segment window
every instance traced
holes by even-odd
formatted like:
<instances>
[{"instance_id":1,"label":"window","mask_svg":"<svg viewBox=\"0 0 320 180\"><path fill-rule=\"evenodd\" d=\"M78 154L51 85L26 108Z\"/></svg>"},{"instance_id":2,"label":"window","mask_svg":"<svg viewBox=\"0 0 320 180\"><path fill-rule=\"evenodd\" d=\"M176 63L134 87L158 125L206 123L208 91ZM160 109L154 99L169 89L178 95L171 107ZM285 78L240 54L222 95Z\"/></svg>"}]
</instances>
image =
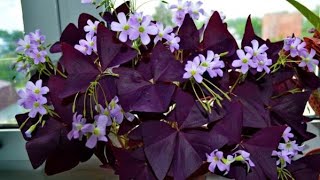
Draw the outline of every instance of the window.
<instances>
[{"instance_id":1,"label":"window","mask_svg":"<svg viewBox=\"0 0 320 180\"><path fill-rule=\"evenodd\" d=\"M16 102L18 98L17 90L23 87L26 81L25 75L17 72L13 68L14 62L16 61L16 57L15 53L16 43L19 39L23 37L23 27L22 12L20 0L3 0L0 5L0 17L7 17L2 19L0 25L0 100L1 98L0 107L0 126L8 126L16 124L15 118L15 114L25 112L22 108L18 106Z\"/></svg>"}]
</instances>

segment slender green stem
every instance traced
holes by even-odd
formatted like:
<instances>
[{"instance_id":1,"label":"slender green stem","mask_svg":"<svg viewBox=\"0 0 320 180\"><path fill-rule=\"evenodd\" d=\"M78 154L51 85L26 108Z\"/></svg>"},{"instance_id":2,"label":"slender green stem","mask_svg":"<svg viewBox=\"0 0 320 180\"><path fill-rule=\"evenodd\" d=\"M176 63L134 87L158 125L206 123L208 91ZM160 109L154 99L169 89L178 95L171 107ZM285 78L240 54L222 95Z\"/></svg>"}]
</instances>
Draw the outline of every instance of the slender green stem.
<instances>
[{"instance_id":1,"label":"slender green stem","mask_svg":"<svg viewBox=\"0 0 320 180\"><path fill-rule=\"evenodd\" d=\"M229 91L229 93L232 93L234 89L239 82L241 78L242 74L239 74L239 75L236 81L233 85Z\"/></svg>"},{"instance_id":2,"label":"slender green stem","mask_svg":"<svg viewBox=\"0 0 320 180\"><path fill-rule=\"evenodd\" d=\"M191 85L194 92L198 100L202 106L206 111L209 111L205 105L203 103L199 97L195 89L193 82L191 82Z\"/></svg>"},{"instance_id":3,"label":"slender green stem","mask_svg":"<svg viewBox=\"0 0 320 180\"><path fill-rule=\"evenodd\" d=\"M223 98L218 94L211 89L209 88L211 87L207 86L204 82L200 83L211 93L211 95L215 97L220 100L223 100Z\"/></svg>"},{"instance_id":4,"label":"slender green stem","mask_svg":"<svg viewBox=\"0 0 320 180\"><path fill-rule=\"evenodd\" d=\"M214 87L216 89L221 93L230 101L231 99L228 94L227 94L218 87L213 83L208 80L204 78L204 80Z\"/></svg>"},{"instance_id":5,"label":"slender green stem","mask_svg":"<svg viewBox=\"0 0 320 180\"><path fill-rule=\"evenodd\" d=\"M76 104L75 106L76 102L76 101L80 92L78 92L75 97L74 99L72 108L72 112L75 113L75 112Z\"/></svg>"},{"instance_id":6,"label":"slender green stem","mask_svg":"<svg viewBox=\"0 0 320 180\"><path fill-rule=\"evenodd\" d=\"M20 129L22 129L30 118L29 116L21 125L19 128Z\"/></svg>"}]
</instances>

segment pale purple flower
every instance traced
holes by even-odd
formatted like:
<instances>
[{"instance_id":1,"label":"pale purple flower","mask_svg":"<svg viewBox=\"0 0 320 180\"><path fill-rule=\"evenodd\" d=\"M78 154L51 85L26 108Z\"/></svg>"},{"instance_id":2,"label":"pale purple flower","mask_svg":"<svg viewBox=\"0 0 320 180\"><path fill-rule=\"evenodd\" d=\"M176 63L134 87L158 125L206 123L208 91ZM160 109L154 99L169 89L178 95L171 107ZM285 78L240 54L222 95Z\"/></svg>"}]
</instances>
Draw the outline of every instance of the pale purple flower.
<instances>
[{"instance_id":1,"label":"pale purple flower","mask_svg":"<svg viewBox=\"0 0 320 180\"><path fill-rule=\"evenodd\" d=\"M251 54L252 55L252 59L255 61L257 61L259 58L259 56L263 55L263 56L267 54L265 52L269 49L266 44L264 44L259 47L259 42L257 40L253 40L251 41L252 47L248 46L245 46L244 49L246 52Z\"/></svg>"},{"instance_id":2,"label":"pale purple flower","mask_svg":"<svg viewBox=\"0 0 320 180\"><path fill-rule=\"evenodd\" d=\"M192 76L198 83L202 83L203 79L202 75L205 71L205 69L204 68L200 66L200 57L198 56L196 57L195 57L193 61L188 61L186 65L184 70L186 71L183 76L184 79L190 79Z\"/></svg>"},{"instance_id":3,"label":"pale purple flower","mask_svg":"<svg viewBox=\"0 0 320 180\"><path fill-rule=\"evenodd\" d=\"M280 143L278 148L283 151L290 152L294 155L293 156L297 155L299 152L303 151L304 147L305 146L298 146L300 145L296 144L296 141L287 141L289 142L281 143Z\"/></svg>"},{"instance_id":4,"label":"pale purple flower","mask_svg":"<svg viewBox=\"0 0 320 180\"><path fill-rule=\"evenodd\" d=\"M67 135L67 136L69 140L76 139L81 139L83 135L82 130L82 129L86 122L86 119L80 114L75 113L73 116L72 129Z\"/></svg>"},{"instance_id":5,"label":"pale purple flower","mask_svg":"<svg viewBox=\"0 0 320 180\"><path fill-rule=\"evenodd\" d=\"M127 20L126 16L123 12L119 12L117 16L119 23L117 22L112 22L111 25L111 30L113 31L120 32L119 36L119 40L123 42L126 42L130 33L131 30L131 26Z\"/></svg>"},{"instance_id":6,"label":"pale purple flower","mask_svg":"<svg viewBox=\"0 0 320 180\"><path fill-rule=\"evenodd\" d=\"M36 95L44 95L48 93L49 92L49 88L45 86L42 87L42 80L40 79L38 80L37 80L35 84L31 81L28 81L26 85L26 90L29 91L30 91Z\"/></svg>"},{"instance_id":7,"label":"pale purple flower","mask_svg":"<svg viewBox=\"0 0 320 180\"><path fill-rule=\"evenodd\" d=\"M168 43L171 52L174 52L175 50L179 50L180 46L179 44L180 42L180 37L176 36L174 33L172 33L164 38L167 40L167 45Z\"/></svg>"},{"instance_id":8,"label":"pale purple flower","mask_svg":"<svg viewBox=\"0 0 320 180\"><path fill-rule=\"evenodd\" d=\"M303 41L300 38L296 37L289 37L284 40L284 45L283 49L287 51L290 51L290 55L291 57L295 57L306 51L304 47L305 47L306 44L304 43L300 43Z\"/></svg>"},{"instance_id":9,"label":"pale purple flower","mask_svg":"<svg viewBox=\"0 0 320 180\"><path fill-rule=\"evenodd\" d=\"M46 38L44 35L43 36L38 28L35 32L31 32L30 34L30 38L33 43L39 45L44 43Z\"/></svg>"},{"instance_id":10,"label":"pale purple flower","mask_svg":"<svg viewBox=\"0 0 320 180\"><path fill-rule=\"evenodd\" d=\"M270 68L268 67L272 65L272 59L268 59L267 55L268 54L264 53L255 58L257 66L257 71L260 72L265 71L268 75L270 72Z\"/></svg>"},{"instance_id":11,"label":"pale purple flower","mask_svg":"<svg viewBox=\"0 0 320 180\"><path fill-rule=\"evenodd\" d=\"M34 60L34 64L45 63L46 61L47 52L44 50L40 50L40 51L37 49L33 49L31 53L30 51L29 57L33 59Z\"/></svg>"},{"instance_id":12,"label":"pale purple flower","mask_svg":"<svg viewBox=\"0 0 320 180\"><path fill-rule=\"evenodd\" d=\"M121 124L124 118L125 117L128 121L132 122L134 119L135 118L134 115L129 112L124 112L124 111L121 106L121 105L118 104L119 100L117 96L115 96L110 102L108 106L108 107L110 111L110 115L113 121L114 120L117 124Z\"/></svg>"},{"instance_id":13,"label":"pale purple flower","mask_svg":"<svg viewBox=\"0 0 320 180\"><path fill-rule=\"evenodd\" d=\"M104 108L103 109L102 105L99 104L95 106L95 110L99 113L95 118L96 119L101 119L101 120L106 122L108 127L109 126L112 124L111 116L111 113L108 107Z\"/></svg>"},{"instance_id":14,"label":"pale purple flower","mask_svg":"<svg viewBox=\"0 0 320 180\"><path fill-rule=\"evenodd\" d=\"M99 21L91 22L93 21L89 19L87 20L87 24L88 25L84 26L84 31L88 33L92 36L97 33L97 28L99 23L100 23Z\"/></svg>"},{"instance_id":15,"label":"pale purple flower","mask_svg":"<svg viewBox=\"0 0 320 180\"><path fill-rule=\"evenodd\" d=\"M97 38L96 36L92 36L88 33L87 32L86 39L88 43L89 49L87 52L87 55L91 55L92 53L92 51L97 52L97 45L96 40L97 42Z\"/></svg>"},{"instance_id":16,"label":"pale purple flower","mask_svg":"<svg viewBox=\"0 0 320 180\"><path fill-rule=\"evenodd\" d=\"M206 161L210 163L209 168L209 169L213 174L217 166L218 168L221 172L226 171L230 168L227 167L231 165L229 164L230 165L226 165L223 161L223 152L216 149L217 150L215 150L211 153L209 154L211 155L206 154L207 159L208 160Z\"/></svg>"},{"instance_id":17,"label":"pale purple flower","mask_svg":"<svg viewBox=\"0 0 320 180\"><path fill-rule=\"evenodd\" d=\"M31 51L33 49L37 47L33 44L32 43L29 35L25 35L24 38L25 39L19 39L18 44L17 42L18 47L16 49L17 52L23 52L27 53Z\"/></svg>"},{"instance_id":18,"label":"pale purple flower","mask_svg":"<svg viewBox=\"0 0 320 180\"><path fill-rule=\"evenodd\" d=\"M200 14L204 15L205 13L203 8L200 7L203 5L203 2L199 1L195 3L194 3L190 1L189 3L188 1L189 5L187 5L188 9L188 12L190 15L194 20L198 20L200 18Z\"/></svg>"},{"instance_id":19,"label":"pale purple flower","mask_svg":"<svg viewBox=\"0 0 320 180\"><path fill-rule=\"evenodd\" d=\"M117 96L115 96L110 102L108 107L110 111L110 115L113 120L118 124L121 124L124 118L124 113L123 115L122 107L118 104L119 100Z\"/></svg>"},{"instance_id":20,"label":"pale purple flower","mask_svg":"<svg viewBox=\"0 0 320 180\"><path fill-rule=\"evenodd\" d=\"M21 62L17 62L15 65L16 70L17 72L26 73L28 72L30 68L30 64Z\"/></svg>"},{"instance_id":21,"label":"pale purple flower","mask_svg":"<svg viewBox=\"0 0 320 180\"><path fill-rule=\"evenodd\" d=\"M217 77L218 76L222 77L223 75L222 67L223 69L225 66L224 62L220 60L220 56L218 54L214 54L214 52L210 50L208 50L207 52L207 56L205 59L203 55L200 55L201 65L201 66L205 68L205 69L209 74L211 78Z\"/></svg>"},{"instance_id":22,"label":"pale purple flower","mask_svg":"<svg viewBox=\"0 0 320 180\"><path fill-rule=\"evenodd\" d=\"M90 4L94 2L94 0L81 0L81 3L86 4Z\"/></svg>"},{"instance_id":23,"label":"pale purple flower","mask_svg":"<svg viewBox=\"0 0 320 180\"><path fill-rule=\"evenodd\" d=\"M149 16L145 16L142 21L141 23L136 23L132 24L132 29L129 35L129 39L131 40L135 40L140 37L142 44L147 45L150 43L150 39L149 35L156 35L158 32L158 30L156 26L152 24L150 24L151 22L151 17Z\"/></svg>"},{"instance_id":24,"label":"pale purple flower","mask_svg":"<svg viewBox=\"0 0 320 180\"><path fill-rule=\"evenodd\" d=\"M47 113L47 111L44 106L47 103L47 99L45 97L41 96L36 96L33 102L33 105L28 115L30 116L28 117L34 118L37 114L38 113L42 115L48 114Z\"/></svg>"},{"instance_id":25,"label":"pale purple flower","mask_svg":"<svg viewBox=\"0 0 320 180\"><path fill-rule=\"evenodd\" d=\"M241 72L244 74L248 72L249 68L249 67L256 68L257 68L257 64L253 62L252 57L253 56L249 53L245 54L245 52L243 50L239 49L238 51L237 49L237 54L239 59L235 60L232 62L232 66L236 68L239 67L241 67Z\"/></svg>"},{"instance_id":26,"label":"pale purple flower","mask_svg":"<svg viewBox=\"0 0 320 180\"><path fill-rule=\"evenodd\" d=\"M316 53L317 52L313 49L312 48L309 54L307 52L303 52L301 56L302 60L299 64L298 66L301 67L306 67L307 65L308 71L312 72L316 69L315 68L319 63L319 61L315 59L314 58L314 57Z\"/></svg>"},{"instance_id":27,"label":"pale purple flower","mask_svg":"<svg viewBox=\"0 0 320 180\"><path fill-rule=\"evenodd\" d=\"M79 45L77 44L75 45L75 49L76 49L81 52L85 55L91 55L93 51L96 52L97 52L97 42L96 44L97 37L95 36L93 36L89 33L87 33L86 36L86 40L82 39L79 41Z\"/></svg>"},{"instance_id":28,"label":"pale purple flower","mask_svg":"<svg viewBox=\"0 0 320 180\"><path fill-rule=\"evenodd\" d=\"M141 23L147 16L145 16L144 17L143 12L136 12L130 16L129 20L129 24Z\"/></svg>"},{"instance_id":29,"label":"pale purple flower","mask_svg":"<svg viewBox=\"0 0 320 180\"><path fill-rule=\"evenodd\" d=\"M169 27L164 28L164 25L162 23L158 22L157 21L156 26L158 30L157 36L156 36L154 40L154 44L155 44L159 41L162 41L162 39L168 36L169 36L170 32L171 34L173 30L173 28L168 26Z\"/></svg>"},{"instance_id":30,"label":"pale purple flower","mask_svg":"<svg viewBox=\"0 0 320 180\"><path fill-rule=\"evenodd\" d=\"M95 119L95 123L93 124L85 124L82 129L82 132L86 134L87 133L89 134L89 138L87 139L86 146L87 147L91 149L92 149L96 146L97 142L97 141L101 141L108 142L108 140L106 136L106 127L108 126L109 122L107 119L103 118L100 117L102 116L96 116Z\"/></svg>"},{"instance_id":31,"label":"pale purple flower","mask_svg":"<svg viewBox=\"0 0 320 180\"><path fill-rule=\"evenodd\" d=\"M290 141L290 138L293 138L294 136L291 132L291 127L287 127L284 132L283 131L282 137L285 141L286 142Z\"/></svg>"},{"instance_id":32,"label":"pale purple flower","mask_svg":"<svg viewBox=\"0 0 320 180\"><path fill-rule=\"evenodd\" d=\"M18 96L21 98L17 101L18 105L19 105L26 109L31 109L33 105L33 103L35 99L35 97L33 93L31 92L33 91L25 90L27 91L23 90L19 90L18 92Z\"/></svg>"},{"instance_id":33,"label":"pale purple flower","mask_svg":"<svg viewBox=\"0 0 320 180\"><path fill-rule=\"evenodd\" d=\"M79 51L85 55L87 55L87 52L89 48L87 41L83 39L81 39L80 41L79 39L79 44L76 44L74 47L75 49Z\"/></svg>"},{"instance_id":34,"label":"pale purple flower","mask_svg":"<svg viewBox=\"0 0 320 180\"><path fill-rule=\"evenodd\" d=\"M287 163L290 164L291 164L291 162L293 154L292 152L282 151L273 151L272 154L272 156L277 156L279 158L276 163L276 165L280 165L281 169L282 168L286 167Z\"/></svg>"},{"instance_id":35,"label":"pale purple flower","mask_svg":"<svg viewBox=\"0 0 320 180\"><path fill-rule=\"evenodd\" d=\"M191 3L187 1L188 2L184 2L183 0L178 0L178 4L176 5L172 5L171 4L170 9L174 9L175 11L174 16L173 14L173 19L174 23L178 25L179 26L181 26L185 17L186 13L189 11L189 7L191 4Z\"/></svg>"},{"instance_id":36,"label":"pale purple flower","mask_svg":"<svg viewBox=\"0 0 320 180\"><path fill-rule=\"evenodd\" d=\"M243 150L239 150L235 152L234 155L238 157L235 158L236 162L237 160L242 162L246 164L248 168L248 172L250 169L250 168L255 166L255 164L251 161L250 157L250 153L247 152Z\"/></svg>"}]
</instances>

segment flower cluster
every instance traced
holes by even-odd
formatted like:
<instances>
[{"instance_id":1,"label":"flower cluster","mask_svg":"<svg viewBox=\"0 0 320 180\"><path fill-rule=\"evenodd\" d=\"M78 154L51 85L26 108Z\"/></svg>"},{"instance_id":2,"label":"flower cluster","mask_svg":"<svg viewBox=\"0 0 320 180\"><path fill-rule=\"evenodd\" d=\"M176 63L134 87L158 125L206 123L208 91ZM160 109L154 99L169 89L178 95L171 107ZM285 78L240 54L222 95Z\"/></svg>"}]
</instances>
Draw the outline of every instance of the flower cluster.
<instances>
[{"instance_id":1,"label":"flower cluster","mask_svg":"<svg viewBox=\"0 0 320 180\"><path fill-rule=\"evenodd\" d=\"M150 35L156 36L154 40L155 45L158 41L162 41L163 39L167 40L167 44L168 44L172 52L179 49L180 38L175 35L172 31L173 31L172 27L167 27L165 28L163 24L159 22L155 24L151 22L153 17L149 16L145 16L141 13L135 13L130 15L128 19L124 13L120 12L117 16L119 22L111 22L111 29L114 31L119 32L119 40L123 42L127 42L128 38L132 41L138 40L139 39L143 45L148 45L151 41Z\"/></svg>"},{"instance_id":2,"label":"flower cluster","mask_svg":"<svg viewBox=\"0 0 320 180\"><path fill-rule=\"evenodd\" d=\"M171 5L170 8L171 9L175 10L173 17L173 22L177 24L179 26L181 26L185 17L186 14L188 13L194 20L198 20L200 17L200 15L205 15L205 12L203 8L201 8L203 2L199 1L195 3L191 1L178 0L178 4L174 5Z\"/></svg>"},{"instance_id":3,"label":"flower cluster","mask_svg":"<svg viewBox=\"0 0 320 180\"><path fill-rule=\"evenodd\" d=\"M276 151L275 149L272 153L272 156L274 156L278 157L277 164L281 168L282 168L286 167L287 163L290 164L291 164L292 159L300 152L302 152L304 148L304 146L299 146L296 142L291 140L295 136L290 132L292 128L288 127L287 127L284 132L282 136L284 143L279 143L278 150Z\"/></svg>"},{"instance_id":4,"label":"flower cluster","mask_svg":"<svg viewBox=\"0 0 320 180\"><path fill-rule=\"evenodd\" d=\"M244 47L244 51L239 49L238 51L237 49L237 54L239 59L233 61L232 64L233 67L238 68L240 67L241 73L246 74L247 73L250 67L255 69L259 72L265 71L266 73L270 73L270 71L269 66L272 65L272 60L268 58L266 51L268 50L268 47L264 44L260 46L257 40L252 40L251 43L252 43L252 47L248 46Z\"/></svg>"},{"instance_id":5,"label":"flower cluster","mask_svg":"<svg viewBox=\"0 0 320 180\"><path fill-rule=\"evenodd\" d=\"M47 53L46 48L44 45L45 41L45 36L41 34L40 30L39 29L34 32L32 32L24 36L24 39L20 39L17 44L19 45L16 49L17 52L31 59L32 59L33 63L36 64L42 63L46 62ZM19 61L19 67L16 69L19 71L26 71L29 66L24 64L29 62L23 62Z\"/></svg>"},{"instance_id":6,"label":"flower cluster","mask_svg":"<svg viewBox=\"0 0 320 180\"><path fill-rule=\"evenodd\" d=\"M35 84L31 81L27 82L26 86L26 90L19 90L18 93L21 99L18 100L18 104L26 109L30 109L29 116L29 117L33 118L39 113L40 115L44 115L48 112L47 111L44 105L47 103L47 98L43 96L45 95L49 92L49 88L45 86L42 87L42 80L38 80Z\"/></svg>"},{"instance_id":7,"label":"flower cluster","mask_svg":"<svg viewBox=\"0 0 320 180\"><path fill-rule=\"evenodd\" d=\"M186 71L183 76L184 79L188 79L193 78L199 83L202 83L203 79L202 75L204 74L202 73L208 72L211 78L217 77L218 76L222 77L223 73L222 68L226 67L225 66L224 62L220 60L220 55L216 54L214 54L214 52L208 49L207 53L207 57L201 54L197 56L192 60L194 61L188 61L186 65L185 66L185 71Z\"/></svg>"},{"instance_id":8,"label":"flower cluster","mask_svg":"<svg viewBox=\"0 0 320 180\"><path fill-rule=\"evenodd\" d=\"M316 51L313 49L310 50L310 54L306 48L306 43L301 40L300 38L296 37L289 37L284 40L284 45L283 49L289 53L291 57L293 57L294 58L299 56L301 59L301 63L300 61L298 67L307 67L308 71L313 72L315 71L315 67L319 64L319 60L314 59L315 55L316 55Z\"/></svg>"},{"instance_id":9,"label":"flower cluster","mask_svg":"<svg viewBox=\"0 0 320 180\"><path fill-rule=\"evenodd\" d=\"M101 104L96 105L95 109L98 114L94 118L94 123L86 123L86 119L80 114L75 113L73 116L72 130L68 134L67 136L69 140L76 139L82 139L84 134L88 138L86 144L87 147L91 149L95 147L98 141L102 141L107 142L108 140L106 136L106 128L112 125L113 123L120 124L122 123L124 118L131 122L134 118L134 115L128 112L124 112L122 108L118 103L118 97L114 97L105 109Z\"/></svg>"},{"instance_id":10,"label":"flower cluster","mask_svg":"<svg viewBox=\"0 0 320 180\"><path fill-rule=\"evenodd\" d=\"M88 25L84 26L84 31L87 32L86 37L86 39L83 39L79 40L79 44L77 44L73 47L85 55L91 55L93 51L94 52L97 53L97 43L96 45L97 38L95 35L97 32L97 27L100 22L98 21L93 22L89 19L88 21L87 19L87 24Z\"/></svg>"},{"instance_id":11,"label":"flower cluster","mask_svg":"<svg viewBox=\"0 0 320 180\"><path fill-rule=\"evenodd\" d=\"M210 163L209 168L209 172L210 170L213 174L214 173L217 166L221 172L225 172L227 175L230 170L230 165L235 162L241 162L246 164L248 168L248 173L250 169L250 168L255 166L255 164L251 161L250 157L250 153L247 152L243 150L239 150L234 153L232 154L234 155L228 155L227 158L224 158L223 152L217 149L210 153L210 155L206 154L207 158L207 162Z\"/></svg>"}]
</instances>

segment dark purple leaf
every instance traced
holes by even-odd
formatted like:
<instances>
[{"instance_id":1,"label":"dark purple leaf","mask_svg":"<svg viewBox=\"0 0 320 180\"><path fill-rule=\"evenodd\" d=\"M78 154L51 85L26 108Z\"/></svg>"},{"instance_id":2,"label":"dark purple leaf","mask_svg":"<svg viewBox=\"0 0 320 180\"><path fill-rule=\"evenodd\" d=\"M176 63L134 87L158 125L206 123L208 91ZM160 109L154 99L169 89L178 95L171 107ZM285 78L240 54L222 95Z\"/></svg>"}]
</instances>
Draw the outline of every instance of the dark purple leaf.
<instances>
[{"instance_id":1,"label":"dark purple leaf","mask_svg":"<svg viewBox=\"0 0 320 180\"><path fill-rule=\"evenodd\" d=\"M72 46L79 43L79 41L82 37L81 32L74 24L71 23L67 25L67 26L63 31L61 35L60 40L61 41L57 42L51 46L50 51L52 53L57 53L62 51L61 48L61 43L63 43L63 42L71 45Z\"/></svg>"},{"instance_id":2,"label":"dark purple leaf","mask_svg":"<svg viewBox=\"0 0 320 180\"><path fill-rule=\"evenodd\" d=\"M304 122L303 113L307 102L310 96L311 92L309 91L304 91L306 92L292 94L276 99L274 99L271 103L271 107L270 112L271 110L271 115L272 123L278 125L283 125L287 124L288 125L293 129L294 133L300 142L301 141L305 141L310 139L314 137L314 135L313 134L306 131L306 123Z\"/></svg>"},{"instance_id":3,"label":"dark purple leaf","mask_svg":"<svg viewBox=\"0 0 320 180\"><path fill-rule=\"evenodd\" d=\"M313 72L308 72L305 70L300 68L296 68L297 75L304 89L305 88L312 90L315 90L319 88L320 86L320 78Z\"/></svg>"},{"instance_id":4,"label":"dark purple leaf","mask_svg":"<svg viewBox=\"0 0 320 180\"><path fill-rule=\"evenodd\" d=\"M124 63L128 62L134 58L137 54L137 51L133 49L127 45L119 41L116 37L114 32L112 32L103 25L99 24L98 28L97 39L97 48L102 68L104 70L108 68L123 64Z\"/></svg>"},{"instance_id":5,"label":"dark purple leaf","mask_svg":"<svg viewBox=\"0 0 320 180\"><path fill-rule=\"evenodd\" d=\"M260 84L254 83L248 80L242 84L237 86L234 92L240 99L241 104L242 102L243 108L243 119L244 125L245 127L262 128L270 126L270 119L269 112L265 107L269 102L269 98L271 97L272 93L272 86L271 81L268 81Z\"/></svg>"},{"instance_id":6,"label":"dark purple leaf","mask_svg":"<svg viewBox=\"0 0 320 180\"><path fill-rule=\"evenodd\" d=\"M313 180L317 180L319 179L320 171L320 165L319 167L320 161L320 156L319 154L315 154L313 155L309 155L301 158L293 162L291 163L293 164L288 165L287 168L295 179L298 180L306 180L304 179Z\"/></svg>"},{"instance_id":7,"label":"dark purple leaf","mask_svg":"<svg viewBox=\"0 0 320 180\"><path fill-rule=\"evenodd\" d=\"M84 93L88 87L90 83L90 82L94 81L97 76L100 72L95 66L91 60L91 59L84 55L80 52L75 49L71 46L65 43L62 43L62 52L63 54L59 62L64 66L68 74L68 77L65 84L65 88L64 92L61 93L59 97L63 98L76 94L77 92L81 92Z\"/></svg>"},{"instance_id":8,"label":"dark purple leaf","mask_svg":"<svg viewBox=\"0 0 320 180\"><path fill-rule=\"evenodd\" d=\"M154 84L144 79L144 77L137 71L131 69L125 68L120 68L115 70L115 73L118 73L120 75L117 84L120 102L120 103L125 110L128 111L133 110L131 111L152 112L164 112L168 109L171 98L173 94L175 89L175 85L161 83L161 82Z\"/></svg>"},{"instance_id":9,"label":"dark purple leaf","mask_svg":"<svg viewBox=\"0 0 320 180\"><path fill-rule=\"evenodd\" d=\"M93 150L89 149L90 148L85 147L85 141L79 141L75 140L69 141L71 140L67 139L67 135L68 131L63 127L62 127L60 133L59 143L54 152L50 153L46 161L45 170L46 175L51 175L66 171L71 169L78 165L80 162L84 162L90 159L93 154Z\"/></svg>"},{"instance_id":10,"label":"dark purple leaf","mask_svg":"<svg viewBox=\"0 0 320 180\"><path fill-rule=\"evenodd\" d=\"M180 49L187 50L193 50L193 51L197 49L199 45L200 41L200 35L198 30L193 20L188 13L185 17L183 22L180 28L178 33L178 37L180 37L180 41L181 40L179 44L180 45Z\"/></svg>"},{"instance_id":11,"label":"dark purple leaf","mask_svg":"<svg viewBox=\"0 0 320 180\"><path fill-rule=\"evenodd\" d=\"M100 104L105 104L105 100L106 101L110 102L117 94L117 91L116 78L111 76L105 76L101 78L100 77L99 84L101 84L97 86L97 90L98 100Z\"/></svg>"},{"instance_id":12,"label":"dark purple leaf","mask_svg":"<svg viewBox=\"0 0 320 180\"><path fill-rule=\"evenodd\" d=\"M229 145L233 145L239 143L241 139L242 128L243 124L243 110L242 106L239 102L235 100L235 101L228 103L226 107L226 116L225 116L215 124L212 130L211 130L213 134L210 136L213 137L217 135L215 134L220 134L228 139L228 143Z\"/></svg>"},{"instance_id":13,"label":"dark purple leaf","mask_svg":"<svg viewBox=\"0 0 320 180\"><path fill-rule=\"evenodd\" d=\"M65 102L60 98L59 97L61 93L65 90L65 85L66 81L67 80L62 77L58 76L51 76L48 83L48 87L50 90L49 96L52 104L54 107L55 112L62 118L56 118L69 125L73 124L72 123L73 116L72 109L72 105L73 101Z\"/></svg>"},{"instance_id":14,"label":"dark purple leaf","mask_svg":"<svg viewBox=\"0 0 320 180\"><path fill-rule=\"evenodd\" d=\"M164 179L169 169L172 162L174 156L176 143L177 139L177 132L167 124L163 122L157 121L150 121L142 124L142 133L144 145L144 150L147 158L155 174L158 179ZM194 161L188 161L190 162L185 164L192 164ZM161 129L161 131L158 130Z\"/></svg>"},{"instance_id":15,"label":"dark purple leaf","mask_svg":"<svg viewBox=\"0 0 320 180\"><path fill-rule=\"evenodd\" d=\"M227 29L227 25L223 23L220 16L218 12L215 11L211 17L205 30L203 40L203 49L206 50L211 50L218 54L221 53L228 52L227 58L233 55L238 48L237 42Z\"/></svg>"},{"instance_id":16,"label":"dark purple leaf","mask_svg":"<svg viewBox=\"0 0 320 180\"><path fill-rule=\"evenodd\" d=\"M283 133L286 127L284 126L276 126L272 127L268 127L261 130L255 134L248 140L240 144L244 149L250 153L250 159L254 162L255 166L251 172L247 176L252 178L255 177L261 177L265 178L266 177L270 179L277 179L277 171L276 160L271 155L273 150L277 149ZM238 169L242 172L243 170Z\"/></svg>"},{"instance_id":17,"label":"dark purple leaf","mask_svg":"<svg viewBox=\"0 0 320 180\"><path fill-rule=\"evenodd\" d=\"M173 100L176 104L176 106L174 110L169 114L168 119L170 121L172 121L177 122L180 127L180 129L197 128L202 126L208 123L214 122L222 118L225 114L225 112L223 108L217 107L213 107L211 113L206 112L201 105L197 102L195 102L195 100L193 96L186 92L184 92L180 89L179 88L176 92Z\"/></svg>"},{"instance_id":18,"label":"dark purple leaf","mask_svg":"<svg viewBox=\"0 0 320 180\"><path fill-rule=\"evenodd\" d=\"M146 160L144 152L142 148L139 148L131 152L126 150L120 149L115 149L114 147L114 151L117 158L118 157L117 161L119 168L119 176L120 180L136 179L137 180L155 180L157 179L152 170L148 164L147 160Z\"/></svg>"},{"instance_id":19,"label":"dark purple leaf","mask_svg":"<svg viewBox=\"0 0 320 180\"><path fill-rule=\"evenodd\" d=\"M158 43L154 48L152 52L151 59L150 63L152 63L153 79L156 82L160 81L162 82L183 81L183 80L184 66L179 61L175 59L174 55L161 43Z\"/></svg>"},{"instance_id":20,"label":"dark purple leaf","mask_svg":"<svg viewBox=\"0 0 320 180\"><path fill-rule=\"evenodd\" d=\"M62 125L57 121L53 119L49 119L46 123L44 127L39 127L37 132L32 139L32 140L26 143L26 149L31 163L34 169L35 169L41 166L50 154L55 150L59 143L60 138L61 128Z\"/></svg>"}]
</instances>

